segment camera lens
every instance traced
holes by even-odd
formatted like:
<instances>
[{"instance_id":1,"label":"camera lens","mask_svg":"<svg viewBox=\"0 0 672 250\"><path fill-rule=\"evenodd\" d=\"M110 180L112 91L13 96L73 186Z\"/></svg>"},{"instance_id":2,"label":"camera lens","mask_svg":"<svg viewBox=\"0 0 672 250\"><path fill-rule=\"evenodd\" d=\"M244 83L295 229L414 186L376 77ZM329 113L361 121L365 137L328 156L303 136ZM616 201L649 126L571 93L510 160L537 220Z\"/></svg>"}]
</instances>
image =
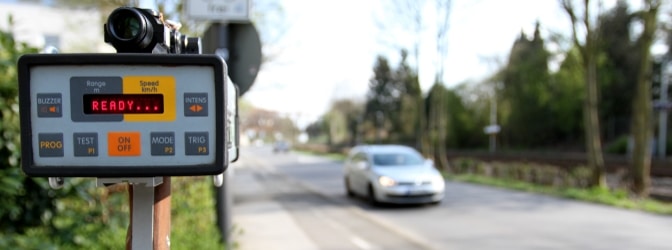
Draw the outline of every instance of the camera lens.
<instances>
[{"instance_id":1,"label":"camera lens","mask_svg":"<svg viewBox=\"0 0 672 250\"><path fill-rule=\"evenodd\" d=\"M122 7L115 10L111 13L105 26L105 37L106 42L110 43L116 48L118 52L142 52L151 51L153 47L152 43L155 38L153 24L150 18L154 18L151 13L147 13L140 9L126 7Z\"/></svg>"},{"instance_id":2,"label":"camera lens","mask_svg":"<svg viewBox=\"0 0 672 250\"><path fill-rule=\"evenodd\" d=\"M123 41L130 41L134 40L137 41L141 40L147 32L147 24L146 19L138 10L131 8L118 8L109 16L108 23L108 27L114 38Z\"/></svg>"},{"instance_id":3,"label":"camera lens","mask_svg":"<svg viewBox=\"0 0 672 250\"><path fill-rule=\"evenodd\" d=\"M118 20L114 23L112 27L113 31L119 39L126 40L130 40L136 37L140 34L141 28L140 20L138 20L137 16L127 15L119 15Z\"/></svg>"}]
</instances>

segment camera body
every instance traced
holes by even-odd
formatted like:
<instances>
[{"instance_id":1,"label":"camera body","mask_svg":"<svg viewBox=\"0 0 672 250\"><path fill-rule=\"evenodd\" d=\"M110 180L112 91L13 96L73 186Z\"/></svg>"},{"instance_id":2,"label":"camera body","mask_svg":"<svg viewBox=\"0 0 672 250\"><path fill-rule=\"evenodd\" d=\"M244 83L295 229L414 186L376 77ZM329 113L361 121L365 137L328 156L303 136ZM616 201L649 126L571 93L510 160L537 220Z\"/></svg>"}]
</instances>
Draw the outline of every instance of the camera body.
<instances>
[{"instance_id":1,"label":"camera body","mask_svg":"<svg viewBox=\"0 0 672 250\"><path fill-rule=\"evenodd\" d=\"M238 158L237 144L238 127L237 106L238 90L228 78L226 62L217 55L201 55L200 38L187 37L179 33L176 26L164 21L156 11L122 6L111 13L105 26L105 41L116 48L118 54L34 54L21 56L18 61L19 99L21 134L22 169L30 177L138 177L216 175L223 173L229 164Z\"/></svg>"},{"instance_id":2,"label":"camera body","mask_svg":"<svg viewBox=\"0 0 672 250\"><path fill-rule=\"evenodd\" d=\"M106 24L104 24L104 38L105 42L111 44L117 51L117 53L142 53L165 54L201 54L201 42L199 37L188 37L178 32L176 28L171 26L162 18L161 14L154 10L129 7L121 7L114 10L109 16Z\"/></svg>"}]
</instances>

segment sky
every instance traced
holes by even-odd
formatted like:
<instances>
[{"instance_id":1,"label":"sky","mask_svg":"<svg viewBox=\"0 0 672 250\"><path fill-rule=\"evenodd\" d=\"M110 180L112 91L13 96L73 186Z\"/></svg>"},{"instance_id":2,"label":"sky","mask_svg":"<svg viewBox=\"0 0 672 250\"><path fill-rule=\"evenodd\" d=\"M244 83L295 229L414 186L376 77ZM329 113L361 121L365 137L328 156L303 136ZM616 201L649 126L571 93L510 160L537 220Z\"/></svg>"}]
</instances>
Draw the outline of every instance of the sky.
<instances>
[{"instance_id":1,"label":"sky","mask_svg":"<svg viewBox=\"0 0 672 250\"><path fill-rule=\"evenodd\" d=\"M394 14L384 7L392 0L250 0L255 1L278 2L282 5L285 19L277 28L282 35L264 45L276 55L263 65L254 84L242 98L257 107L278 112L296 120L300 127L304 127L324 114L335 100L346 98L363 101L368 90L368 84L373 75L373 66L378 54L387 57L395 68L398 64L399 50L390 46L390 41L407 41L411 35L388 29L381 29L377 23L394 24ZM453 0L448 33L448 53L446 58L444 83L450 88L465 82L479 82L507 62L509 50L522 31L531 36L537 21L541 22L541 34L545 39L551 31L569 35L570 25L568 18L556 0ZM435 11L430 5L425 9L426 33L422 34L419 68L421 87L426 93L433 83L435 72L436 51L431 26ZM140 0L140 7L151 8L154 0ZM604 0L605 9L613 6L617 0ZM640 0L629 0L639 4ZM263 27L273 29L277 27Z\"/></svg>"},{"instance_id":2,"label":"sky","mask_svg":"<svg viewBox=\"0 0 672 250\"><path fill-rule=\"evenodd\" d=\"M384 43L380 36L400 36L391 39L403 39L404 35L397 32L393 34L378 29L376 22L385 21L385 10L378 0L361 1L355 0L317 1L287 0L282 2L289 21L289 31L284 35L281 43L282 51L278 58L263 66L256 81L244 98L255 106L288 114L299 119L301 123L315 119L326 112L334 100L342 98L364 99L368 86L376 56L381 54L389 58L392 66L398 65L399 52ZM450 87L465 81L479 81L497 68L497 60L505 63L511 46L522 30L531 35L538 19L542 24L542 36L549 30L561 30L569 28L568 20L555 0L453 0L448 35L448 54L445 71L445 84ZM421 87L426 91L433 85L435 47L430 33L420 39L424 42L420 54ZM427 8L427 16L430 20L433 15L432 8Z\"/></svg>"}]
</instances>

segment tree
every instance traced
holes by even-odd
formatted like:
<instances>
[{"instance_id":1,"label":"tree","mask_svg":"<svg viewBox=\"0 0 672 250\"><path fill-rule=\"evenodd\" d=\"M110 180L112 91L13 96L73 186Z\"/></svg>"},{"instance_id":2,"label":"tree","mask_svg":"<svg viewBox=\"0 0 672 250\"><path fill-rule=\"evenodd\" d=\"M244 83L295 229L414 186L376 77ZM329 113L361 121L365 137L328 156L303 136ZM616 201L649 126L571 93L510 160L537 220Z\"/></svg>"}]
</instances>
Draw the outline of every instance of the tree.
<instances>
[{"instance_id":1,"label":"tree","mask_svg":"<svg viewBox=\"0 0 672 250\"><path fill-rule=\"evenodd\" d=\"M502 99L510 107L505 107L512 111L504 118L502 135L509 143L525 147L546 145L553 142L553 134L548 133L550 128L554 127L552 120L547 118L552 98L549 88L549 75L548 66L549 53L545 48L544 42L540 34L540 24L537 23L533 38L528 40L526 34L522 33L511 49L508 65L503 73L503 87L501 95Z\"/></svg>"},{"instance_id":2,"label":"tree","mask_svg":"<svg viewBox=\"0 0 672 250\"><path fill-rule=\"evenodd\" d=\"M18 84L16 62L23 53L37 53L36 49L15 41L13 34L0 30L0 136L0 227L4 233L17 232L21 233L27 228L44 224L42 220L45 213L52 213L55 208L53 201L53 195L49 195L47 184L43 179L28 178L21 172L20 163L20 130L18 108ZM10 16L9 21L11 27L13 22Z\"/></svg>"},{"instance_id":3,"label":"tree","mask_svg":"<svg viewBox=\"0 0 672 250\"><path fill-rule=\"evenodd\" d=\"M370 80L363 120L362 128L368 128L368 131L377 131L369 134L368 138L375 137L376 142L382 141L398 143L419 147L421 143L422 128L425 121L423 110L424 103L417 73L409 65L407 59L408 54L406 50L401 50L401 59L397 68L391 68L386 58L380 56L374 67L374 77Z\"/></svg>"},{"instance_id":4,"label":"tree","mask_svg":"<svg viewBox=\"0 0 672 250\"><path fill-rule=\"evenodd\" d=\"M421 143L422 127L425 121L423 109L424 103L418 77L417 72L410 67L407 61L408 54L406 50L401 50L401 61L398 67L394 72L394 77L396 81L400 81L400 86L402 90L399 102L399 112L397 124L397 130L399 134L399 142L412 146L420 147Z\"/></svg>"},{"instance_id":5,"label":"tree","mask_svg":"<svg viewBox=\"0 0 672 250\"><path fill-rule=\"evenodd\" d=\"M427 116L428 128L433 131L434 135L429 135L429 151L433 152L438 169L446 169L448 165L446 157L446 140L448 125L448 104L446 99L448 96L447 89L443 86L444 82L445 66L445 58L447 55L448 42L447 37L451 5L452 0L436 0L434 8L437 10L437 18L435 27L436 41L436 51L439 57L436 63L435 83L431 91L435 91L433 95L430 93L427 98L428 100L427 104L428 110Z\"/></svg>"},{"instance_id":6,"label":"tree","mask_svg":"<svg viewBox=\"0 0 672 250\"><path fill-rule=\"evenodd\" d=\"M357 144L360 139L359 126L362 120L363 110L363 105L352 100L342 99L343 100L338 100L332 103L331 108L323 118L325 121L328 131L329 139L331 146L343 146L348 145L353 146Z\"/></svg>"},{"instance_id":7,"label":"tree","mask_svg":"<svg viewBox=\"0 0 672 250\"><path fill-rule=\"evenodd\" d=\"M446 156L446 148L447 130L449 125L448 116L448 98L449 94L447 89L441 83L437 81L430 90L425 100L426 106L427 126L425 130L425 142L428 152L432 157L434 159L435 165L438 169L448 169L448 164Z\"/></svg>"},{"instance_id":8,"label":"tree","mask_svg":"<svg viewBox=\"0 0 672 250\"><path fill-rule=\"evenodd\" d=\"M444 82L445 66L445 59L448 55L448 38L447 34L448 32L451 7L452 0L436 0L435 5L437 13L436 28L436 45L438 57L436 77L439 81Z\"/></svg>"},{"instance_id":9,"label":"tree","mask_svg":"<svg viewBox=\"0 0 672 250\"><path fill-rule=\"evenodd\" d=\"M557 138L562 138L557 142L569 145L580 144L584 137L584 122L581 114L583 111L582 105L585 101L585 85L583 82L585 78L583 68L581 61L580 53L576 47L572 47L569 51L567 51L558 71L551 76L550 91L553 97L553 105L550 106L549 112L554 115L549 117L554 125L555 130L550 132L556 135Z\"/></svg>"},{"instance_id":10,"label":"tree","mask_svg":"<svg viewBox=\"0 0 672 250\"><path fill-rule=\"evenodd\" d=\"M597 45L598 37L591 16L594 16L591 10L591 5L590 0L584 0L583 11L582 17L577 16L576 10L572 0L560 0L561 5L569 17L572 25L572 39L574 46L579 49L585 78L585 95L583 111L584 115L585 135L588 165L592 169L591 185L601 187L606 187L606 183L605 170L600 131L600 126L598 106L599 102L598 89L598 82L597 61L598 49ZM583 29L585 33L583 44L579 41L579 29Z\"/></svg>"},{"instance_id":11,"label":"tree","mask_svg":"<svg viewBox=\"0 0 672 250\"><path fill-rule=\"evenodd\" d=\"M604 126L603 133L605 141L613 140L629 132L629 122L632 105L622 105L626 103L632 103L635 86L637 79L640 54L639 44L632 41L631 29L634 17L630 12L626 1L618 1L616 6L600 16L598 33L600 38L599 45L601 52L599 69L603 72L599 78L601 89L606 90L601 92L600 113Z\"/></svg>"},{"instance_id":12,"label":"tree","mask_svg":"<svg viewBox=\"0 0 672 250\"><path fill-rule=\"evenodd\" d=\"M414 72L420 72L419 62L423 33L428 27L432 29L430 33L435 36L437 57L435 63L436 71L435 76L442 82L445 71L445 58L447 57L448 39L448 31L452 0L435 0L432 2L425 0L395 0L393 1L383 1L386 15L384 20L378 22L379 28L387 33L383 38L394 39L391 41L384 41L382 42L390 43L395 50L410 48L410 54L414 60ZM430 8L433 8L436 12L434 23L427 23L426 9L428 8L428 3ZM396 31L404 34L402 36L389 34Z\"/></svg>"},{"instance_id":13,"label":"tree","mask_svg":"<svg viewBox=\"0 0 672 250\"><path fill-rule=\"evenodd\" d=\"M379 56L374 67L374 75L369 84L369 90L365 107L365 120L372 124L375 130L375 138L376 142L380 142L390 136L386 133L393 127L393 119L398 116L399 104L399 99L402 93L399 82L394 79L394 73L391 68L388 61L385 57Z\"/></svg>"},{"instance_id":14,"label":"tree","mask_svg":"<svg viewBox=\"0 0 672 250\"><path fill-rule=\"evenodd\" d=\"M386 35L382 36L383 39L391 39L391 41L383 41L383 43L390 43L394 50L404 49L410 47L412 56L414 60L414 71L419 72L419 61L422 32L424 28L423 17L423 10L427 2L426 0L395 0L393 1L383 1L386 15L383 20L378 20L378 25L381 30L385 31ZM405 33L403 37L411 40L409 41L397 38L400 36L392 35L396 29L401 29L400 33Z\"/></svg>"},{"instance_id":15,"label":"tree","mask_svg":"<svg viewBox=\"0 0 672 250\"><path fill-rule=\"evenodd\" d=\"M57 249L59 245L68 249L89 249L94 247L118 249L124 243L120 241L116 244L109 241L110 236L124 229L118 225L127 221L127 215L118 216L112 207L117 204L107 190L95 189L95 183L81 178L70 180L59 190L51 189L46 178L28 178L21 170L21 151L18 97L18 84L16 62L21 55L29 53L38 53L37 49L16 41L10 32L0 31L0 249ZM106 196L106 201L99 200L97 196ZM9 21L11 31L13 24L10 16ZM88 223L83 227L82 222Z\"/></svg>"},{"instance_id":16,"label":"tree","mask_svg":"<svg viewBox=\"0 0 672 250\"><path fill-rule=\"evenodd\" d=\"M641 58L637 78L637 83L632 111L632 131L634 142L632 165L633 191L638 195L643 197L648 196L650 185L651 149L649 141L652 137L652 120L651 89L651 75L652 63L650 50L653 42L655 33L657 29L657 14L661 4L661 0L644 0L644 8L638 15L643 24L643 30L637 41L640 46L640 50Z\"/></svg>"}]
</instances>

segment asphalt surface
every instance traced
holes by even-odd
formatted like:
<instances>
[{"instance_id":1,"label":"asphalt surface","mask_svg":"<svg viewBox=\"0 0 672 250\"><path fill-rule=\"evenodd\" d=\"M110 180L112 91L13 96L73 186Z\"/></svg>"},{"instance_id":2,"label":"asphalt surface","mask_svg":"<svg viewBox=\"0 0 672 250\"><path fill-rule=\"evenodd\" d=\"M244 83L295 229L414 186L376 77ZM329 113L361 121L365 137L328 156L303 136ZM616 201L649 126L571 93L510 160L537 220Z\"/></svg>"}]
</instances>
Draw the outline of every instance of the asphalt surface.
<instances>
[{"instance_id":1,"label":"asphalt surface","mask_svg":"<svg viewBox=\"0 0 672 250\"><path fill-rule=\"evenodd\" d=\"M234 223L241 232L236 239L238 249L667 249L672 249L672 217L614 208L600 205L463 183L447 182L445 201L438 206L425 205L417 206L393 206L373 207L361 199L353 199L345 196L342 180L341 163L327 159L293 153L285 154L274 154L269 147L243 148L241 162L236 165ZM261 203L266 205L265 213L249 213L255 209L259 209ZM277 220L280 226L273 224L273 219Z\"/></svg>"}]
</instances>

